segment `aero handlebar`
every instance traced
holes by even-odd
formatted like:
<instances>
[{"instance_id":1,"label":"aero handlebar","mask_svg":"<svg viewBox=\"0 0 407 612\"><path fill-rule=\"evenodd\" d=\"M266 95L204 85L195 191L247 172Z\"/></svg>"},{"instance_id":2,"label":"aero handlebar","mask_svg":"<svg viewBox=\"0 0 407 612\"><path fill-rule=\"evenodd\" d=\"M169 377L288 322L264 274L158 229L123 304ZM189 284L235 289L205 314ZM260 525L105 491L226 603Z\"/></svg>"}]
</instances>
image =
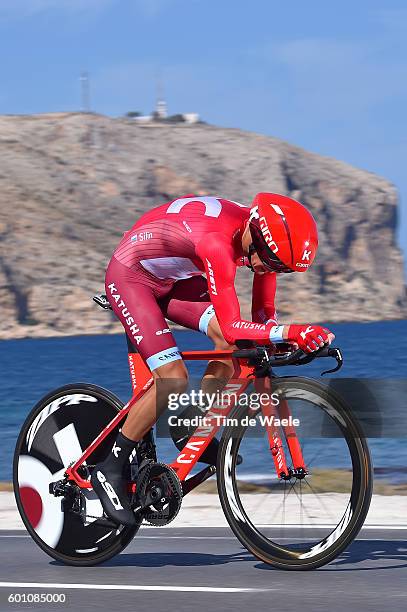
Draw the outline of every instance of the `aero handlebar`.
<instances>
[{"instance_id":1,"label":"aero handlebar","mask_svg":"<svg viewBox=\"0 0 407 612\"><path fill-rule=\"evenodd\" d=\"M233 352L233 357L239 359L247 359L249 364L257 366L269 370L274 367L279 367L291 365L303 365L312 361L317 358L324 357L331 357L336 359L337 365L334 369L325 371L321 375L337 371L342 367L343 359L340 349L335 347L325 346L314 352L310 353L305 353L300 349L282 354L274 354L270 353L270 347L260 346L254 348L237 350Z\"/></svg>"}]
</instances>

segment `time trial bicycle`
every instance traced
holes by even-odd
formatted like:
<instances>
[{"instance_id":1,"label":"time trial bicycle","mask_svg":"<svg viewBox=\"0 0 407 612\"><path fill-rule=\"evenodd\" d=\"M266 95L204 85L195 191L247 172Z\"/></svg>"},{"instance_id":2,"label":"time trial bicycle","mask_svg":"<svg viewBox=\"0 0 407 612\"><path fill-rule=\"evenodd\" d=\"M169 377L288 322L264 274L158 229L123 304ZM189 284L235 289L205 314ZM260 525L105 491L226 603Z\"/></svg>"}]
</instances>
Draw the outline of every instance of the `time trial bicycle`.
<instances>
[{"instance_id":1,"label":"time trial bicycle","mask_svg":"<svg viewBox=\"0 0 407 612\"><path fill-rule=\"evenodd\" d=\"M343 360L339 348L327 347L307 355L291 346L239 348L233 351L184 351L183 360L231 359L235 372L221 393L220 400L214 404L170 465L158 462L153 429L138 443L128 465L128 492L137 522L135 527L117 525L107 518L89 482L93 467L107 455L131 407L153 384L152 374L128 337L128 358L133 394L127 405L105 388L86 383L72 383L50 392L36 404L25 421L16 444L13 469L14 489L18 510L29 533L41 549L60 562L78 566L94 565L106 561L123 550L135 536L143 523L158 526L167 525L177 516L185 496L216 474L217 490L225 517L235 535L246 549L261 561L281 569L294 570L317 568L335 559L356 537L367 515L372 493L372 467L367 443L360 425L343 399L327 385L299 376L276 376L276 370L284 366L304 365L316 359L331 357L338 361L334 371L341 367ZM190 474L220 428L222 432L216 464L207 466L194 474ZM103 309L111 307L103 294L93 298ZM252 400L263 395L262 403Z\"/></svg>"}]
</instances>

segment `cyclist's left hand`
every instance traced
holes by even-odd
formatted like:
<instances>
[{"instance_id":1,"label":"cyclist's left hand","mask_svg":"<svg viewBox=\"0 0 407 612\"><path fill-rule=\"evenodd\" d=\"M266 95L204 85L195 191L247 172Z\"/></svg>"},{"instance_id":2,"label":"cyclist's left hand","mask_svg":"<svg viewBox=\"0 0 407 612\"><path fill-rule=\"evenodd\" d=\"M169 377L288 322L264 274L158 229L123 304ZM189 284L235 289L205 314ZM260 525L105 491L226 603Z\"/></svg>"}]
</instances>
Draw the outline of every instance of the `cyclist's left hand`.
<instances>
[{"instance_id":1,"label":"cyclist's left hand","mask_svg":"<svg viewBox=\"0 0 407 612\"><path fill-rule=\"evenodd\" d=\"M287 339L295 342L298 346L301 349L305 352L313 352L326 345L331 344L335 336L330 330L321 326L308 324L300 325L293 325L288 325Z\"/></svg>"}]
</instances>

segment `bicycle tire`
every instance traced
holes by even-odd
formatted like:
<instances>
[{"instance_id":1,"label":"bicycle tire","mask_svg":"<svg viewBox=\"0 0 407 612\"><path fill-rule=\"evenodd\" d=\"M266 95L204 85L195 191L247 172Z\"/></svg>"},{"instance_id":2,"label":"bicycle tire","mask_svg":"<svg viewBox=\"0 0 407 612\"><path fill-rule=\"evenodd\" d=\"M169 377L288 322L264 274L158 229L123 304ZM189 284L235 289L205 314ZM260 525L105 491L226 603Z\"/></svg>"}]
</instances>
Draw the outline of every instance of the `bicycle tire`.
<instances>
[{"instance_id":1,"label":"bicycle tire","mask_svg":"<svg viewBox=\"0 0 407 612\"><path fill-rule=\"evenodd\" d=\"M321 403L328 403L330 407L329 415L334 419L342 432L351 451L353 471L352 478L352 491L349 504L350 512L344 514L341 520L329 536L307 552L294 552L274 543L263 536L252 523L246 513L241 502L236 479L236 469L239 447L245 428L240 426L225 426L220 444L217 467L217 482L219 495L224 514L233 532L246 549L260 560L277 568L287 570L306 570L315 569L328 563L338 556L356 537L364 522L370 505L373 483L372 467L369 450L361 428L353 416L349 408L337 393L316 381L300 377L282 377L273 380L273 390L276 385L284 391L296 390L320 399ZM247 414L248 406L236 407L230 417L240 420Z\"/></svg>"}]
</instances>

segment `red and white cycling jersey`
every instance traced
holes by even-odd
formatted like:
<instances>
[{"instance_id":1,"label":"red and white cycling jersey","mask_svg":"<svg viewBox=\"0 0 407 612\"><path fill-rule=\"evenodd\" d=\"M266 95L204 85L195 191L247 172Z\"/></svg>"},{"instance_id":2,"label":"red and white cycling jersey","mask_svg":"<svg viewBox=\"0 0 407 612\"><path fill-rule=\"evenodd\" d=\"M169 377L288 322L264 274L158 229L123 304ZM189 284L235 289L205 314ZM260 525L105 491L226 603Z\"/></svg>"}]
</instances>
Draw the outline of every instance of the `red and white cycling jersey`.
<instances>
[{"instance_id":1,"label":"red and white cycling jersey","mask_svg":"<svg viewBox=\"0 0 407 612\"><path fill-rule=\"evenodd\" d=\"M275 301L276 278L274 273L256 274L253 281L252 321L241 319L240 308L234 285L236 268L248 264L242 250L241 239L251 209L238 203L221 198L209 196L204 197L189 195L159 206L144 214L124 236L112 256L123 265L134 271L144 270L146 278L156 287L160 285L167 288L181 280L206 274L211 300L224 337L231 345L238 339L246 339L268 344L271 329L276 323Z\"/></svg>"}]
</instances>

